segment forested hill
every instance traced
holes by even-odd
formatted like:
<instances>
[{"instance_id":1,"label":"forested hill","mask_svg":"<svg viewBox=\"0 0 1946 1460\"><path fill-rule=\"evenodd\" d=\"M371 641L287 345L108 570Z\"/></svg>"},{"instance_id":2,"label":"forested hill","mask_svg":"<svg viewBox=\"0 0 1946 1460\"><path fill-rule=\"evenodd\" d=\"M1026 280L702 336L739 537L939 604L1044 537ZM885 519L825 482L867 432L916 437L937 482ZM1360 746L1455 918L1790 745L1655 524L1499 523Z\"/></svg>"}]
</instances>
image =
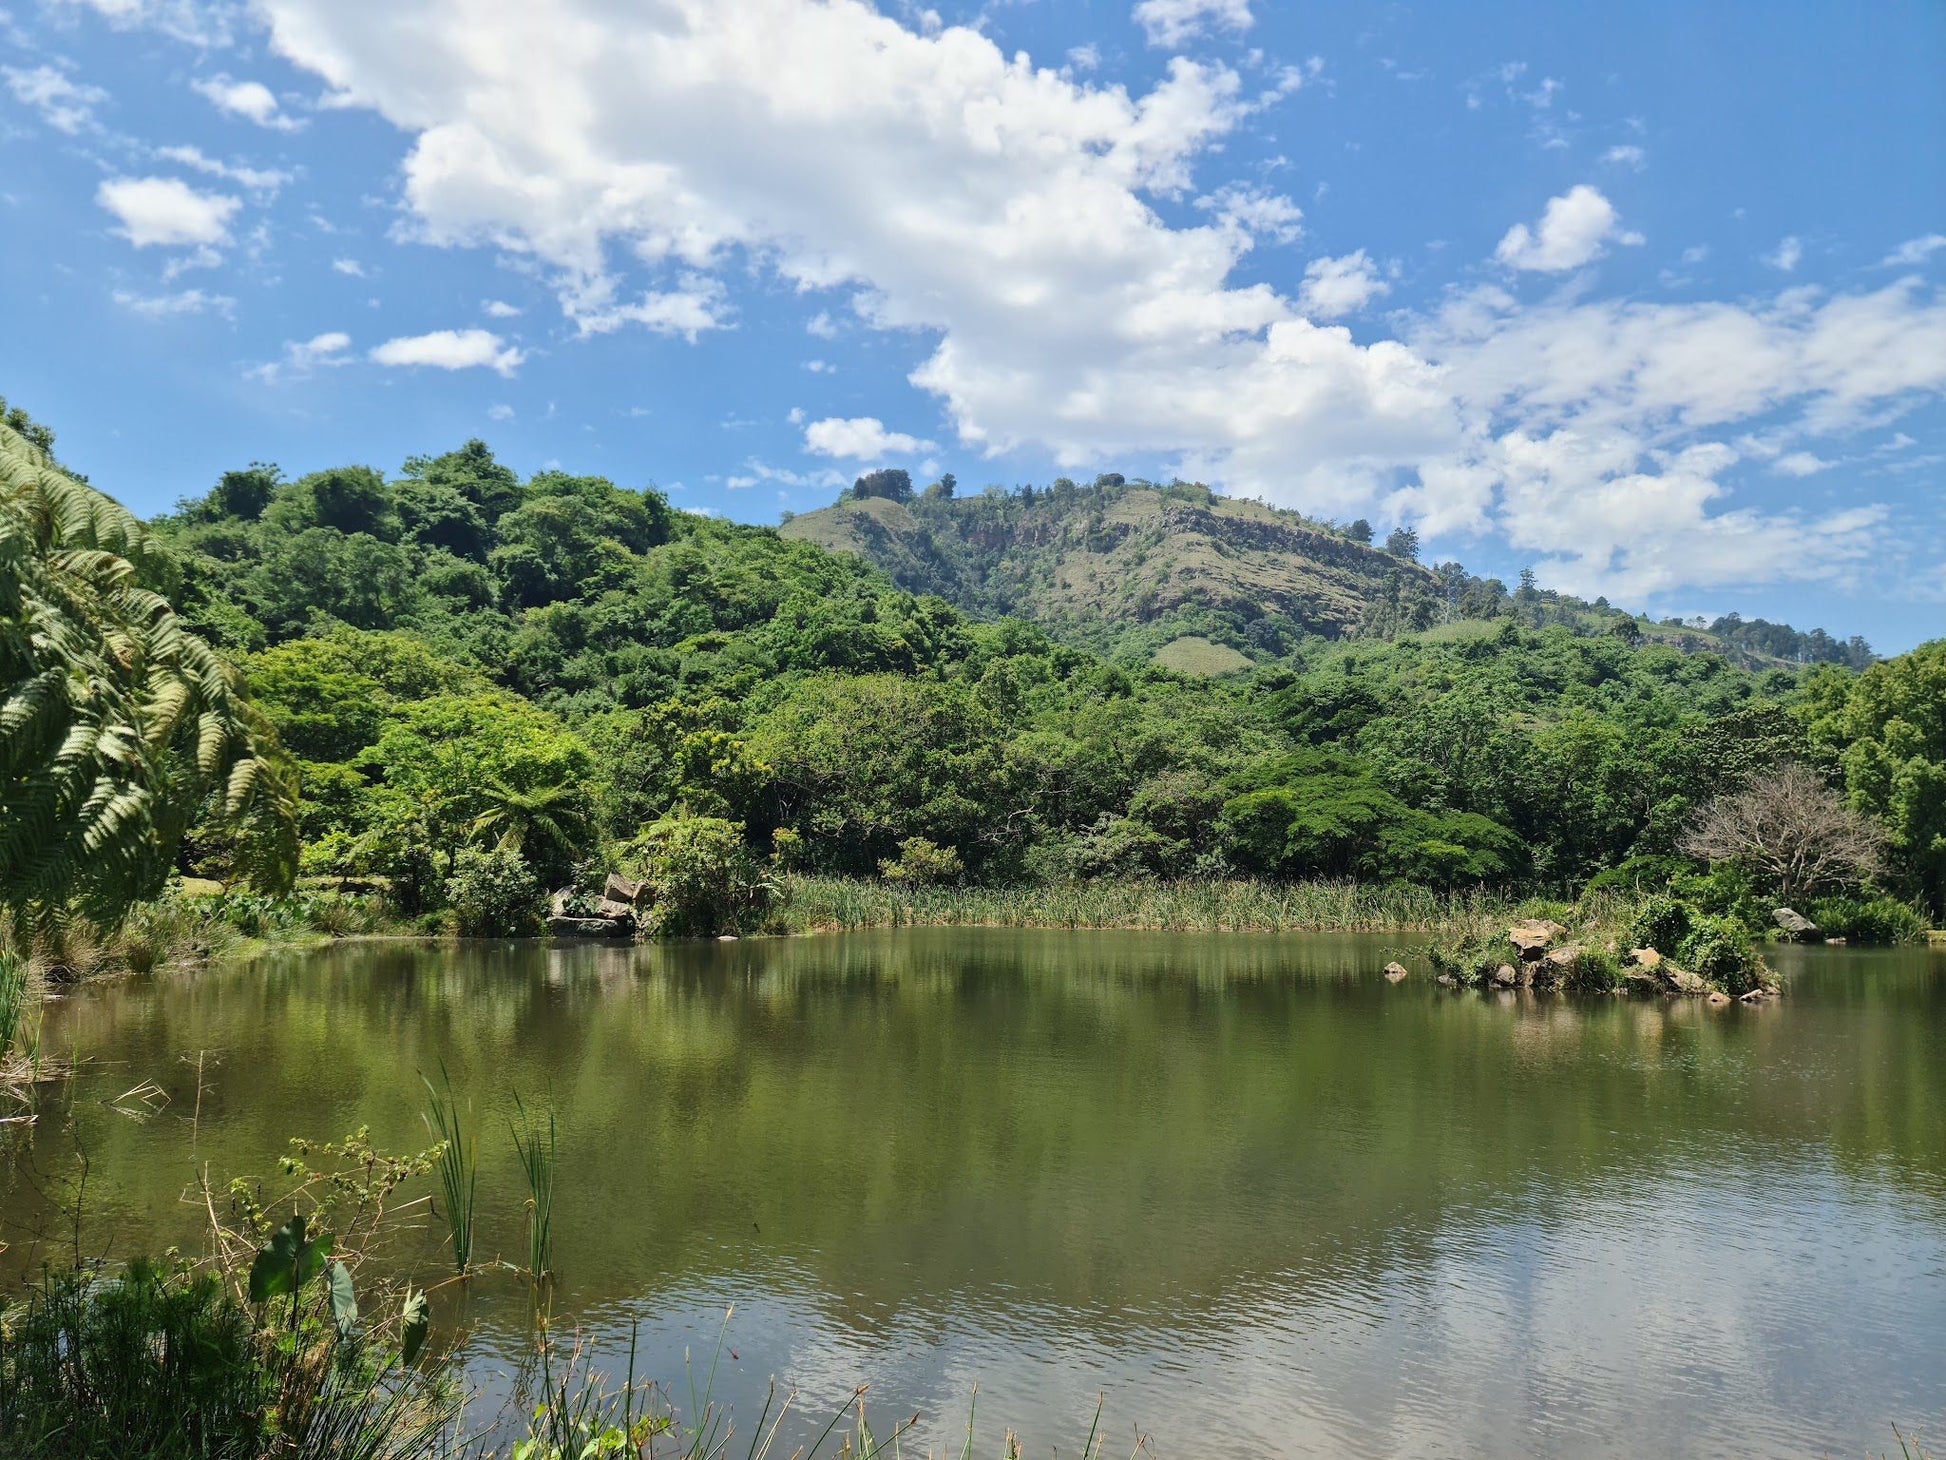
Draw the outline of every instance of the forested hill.
<instances>
[{"instance_id":1,"label":"forested hill","mask_svg":"<svg viewBox=\"0 0 1946 1460\"><path fill-rule=\"evenodd\" d=\"M252 699L295 761L303 874L377 879L403 914L439 918L459 856L486 843L512 847L545 887L628 862L645 837L691 826L785 871L985 880L1259 875L1578 890L1597 877L1662 878L1683 868L1682 834L1704 802L1791 760L1812 765L1888 835L1887 886L1941 903L1946 885L1946 641L1856 672L1834 665L1746 669L1717 654L1538 617L1517 589L1506 614L1393 637L1309 638L1255 673L1212 677L1089 654L1021 618L976 619L938 597L903 590L871 563L778 533L677 511L660 494L551 470L522 480L474 442L385 471L348 465L289 480L270 465L238 469L152 524L140 578L239 668ZM91 494L45 465L49 439L0 428L28 521L48 490L85 508ZM183 873L233 878L246 850L220 818L192 826L175 864ZM47 539L46 573L69 575L97 559ZM39 735L0 740L13 757L62 742L50 710ZM1332 559L1349 583L1379 556L1349 543ZM1435 575L1403 561L1387 573L1416 591Z\"/></svg>"},{"instance_id":2,"label":"forested hill","mask_svg":"<svg viewBox=\"0 0 1946 1460\"><path fill-rule=\"evenodd\" d=\"M1613 632L1721 654L1750 668L1832 661L1860 668L1872 658L1868 645L1731 615L1710 624L1638 620L1630 629L1616 610L1536 587L1475 577L1456 562L1422 565L1416 535L1404 529L1375 544L1369 524L1324 522L1189 483L1147 483L1107 474L1084 486L1064 478L1047 487L959 495L951 475L916 493L905 471L881 470L860 478L834 506L786 520L781 534L867 559L911 591L936 595L978 617L1022 616L1040 624L1059 640L1128 663L1154 662L1189 673L1220 674L1284 657L1306 638L1387 638L1467 622L1513 617L1535 628L1555 622L1580 632Z\"/></svg>"},{"instance_id":3,"label":"forested hill","mask_svg":"<svg viewBox=\"0 0 1946 1460\"><path fill-rule=\"evenodd\" d=\"M1512 595L1501 617L1396 638L1306 639L1274 666L1218 680L1144 664L1114 665L1016 617L981 621L934 596L902 590L870 563L778 533L675 511L662 496L551 470L521 481L478 442L386 473L356 465L286 480L272 467L240 469L154 525L174 556L172 595L186 620L240 660L253 693L301 764L305 870L320 875L370 874L434 900L455 852L495 825L569 826L580 849L615 847L668 814L715 816L783 866L868 875L919 843L975 878L1256 873L1576 888L1607 869L1670 856L1693 808L1743 775L1790 757L1858 769L1861 803L1896 821L1894 761L1934 755L1886 745L1884 765L1860 752L1914 695L1932 695L1933 658L1874 665L1863 680L1836 666L1751 671L1710 653L1539 618L1543 600ZM1320 567L1310 609L1347 628L1360 584L1393 582L1421 595L1442 581L1431 571L1251 505L1139 488L1101 493L1100 528L1108 553L1141 554L1117 509L1197 541L1227 565L1232 524ZM1014 541L1024 522L1093 523L1078 491L935 506L866 501L837 516L950 514ZM943 554L936 581L991 611L1013 590L972 531L963 561ZM1904 874L1916 890L1938 875L1930 820L1919 814ZM1257 622L1183 600L1181 625ZM186 863L221 874L224 845L192 839ZM571 870L558 855L536 851L550 886Z\"/></svg>"}]
</instances>

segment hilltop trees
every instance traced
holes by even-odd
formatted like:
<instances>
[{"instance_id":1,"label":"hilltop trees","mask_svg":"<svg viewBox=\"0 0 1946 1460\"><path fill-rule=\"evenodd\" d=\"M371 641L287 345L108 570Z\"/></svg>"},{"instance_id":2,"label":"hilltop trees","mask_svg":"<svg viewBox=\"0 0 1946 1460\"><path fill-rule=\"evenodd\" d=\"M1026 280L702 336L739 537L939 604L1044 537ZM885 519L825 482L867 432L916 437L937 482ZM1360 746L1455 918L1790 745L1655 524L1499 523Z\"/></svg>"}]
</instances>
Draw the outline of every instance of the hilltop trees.
<instances>
[{"instance_id":1,"label":"hilltop trees","mask_svg":"<svg viewBox=\"0 0 1946 1460\"><path fill-rule=\"evenodd\" d=\"M880 468L857 478L850 490L850 496L856 499L883 498L898 502L907 502L913 499L913 489L909 473L905 469L891 468ZM952 494L950 477L942 479L943 490L940 496L950 498Z\"/></svg>"}]
</instances>

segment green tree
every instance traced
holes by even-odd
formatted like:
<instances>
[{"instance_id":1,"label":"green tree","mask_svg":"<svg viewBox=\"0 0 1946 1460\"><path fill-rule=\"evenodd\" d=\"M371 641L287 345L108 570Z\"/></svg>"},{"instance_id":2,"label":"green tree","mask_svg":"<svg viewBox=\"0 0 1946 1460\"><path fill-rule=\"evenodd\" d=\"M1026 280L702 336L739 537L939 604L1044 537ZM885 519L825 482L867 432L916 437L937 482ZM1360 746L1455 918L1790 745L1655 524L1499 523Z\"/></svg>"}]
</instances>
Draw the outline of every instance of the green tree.
<instances>
[{"instance_id":1,"label":"green tree","mask_svg":"<svg viewBox=\"0 0 1946 1460\"><path fill-rule=\"evenodd\" d=\"M548 784L523 792L496 780L480 792L485 808L472 824L474 835L492 839L497 849L521 855L549 887L565 882L573 866L593 851L592 804L585 787L574 784Z\"/></svg>"},{"instance_id":2,"label":"green tree","mask_svg":"<svg viewBox=\"0 0 1946 1460\"><path fill-rule=\"evenodd\" d=\"M678 814L660 818L644 828L630 849L631 864L653 900L644 925L657 936L710 936L745 931L757 925L771 892L748 851L742 825L717 818Z\"/></svg>"},{"instance_id":3,"label":"green tree","mask_svg":"<svg viewBox=\"0 0 1946 1460\"><path fill-rule=\"evenodd\" d=\"M1849 802L1887 827L1895 864L1937 913L1946 913L1946 641L1934 640L1896 659L1875 663L1854 678L1835 668L1818 668L1806 686L1809 735L1839 759Z\"/></svg>"},{"instance_id":4,"label":"green tree","mask_svg":"<svg viewBox=\"0 0 1946 1460\"><path fill-rule=\"evenodd\" d=\"M269 887L286 886L296 867L296 800L293 773L269 723L247 700L238 675L183 625L155 587L168 568L151 535L115 502L56 468L43 449L9 425L0 426L0 793L0 903L32 919L67 905L103 921L159 891L185 828L204 815L240 831L238 870Z\"/></svg>"},{"instance_id":5,"label":"green tree","mask_svg":"<svg viewBox=\"0 0 1946 1460\"><path fill-rule=\"evenodd\" d=\"M453 912L455 928L462 936L513 937L530 935L540 931L546 903L544 893L532 870L516 849L497 847L489 849L467 848L459 852L446 885L447 898Z\"/></svg>"},{"instance_id":6,"label":"green tree","mask_svg":"<svg viewBox=\"0 0 1946 1460\"><path fill-rule=\"evenodd\" d=\"M372 850L383 858L403 854L415 842L450 869L459 850L495 823L497 787L533 797L550 788L565 788L571 795L546 798L545 813L560 826L585 826L593 810L587 786L593 764L586 744L553 715L505 691L490 690L472 694L442 694L396 707L376 741L353 762L371 779L368 797L375 829L381 833Z\"/></svg>"}]
</instances>

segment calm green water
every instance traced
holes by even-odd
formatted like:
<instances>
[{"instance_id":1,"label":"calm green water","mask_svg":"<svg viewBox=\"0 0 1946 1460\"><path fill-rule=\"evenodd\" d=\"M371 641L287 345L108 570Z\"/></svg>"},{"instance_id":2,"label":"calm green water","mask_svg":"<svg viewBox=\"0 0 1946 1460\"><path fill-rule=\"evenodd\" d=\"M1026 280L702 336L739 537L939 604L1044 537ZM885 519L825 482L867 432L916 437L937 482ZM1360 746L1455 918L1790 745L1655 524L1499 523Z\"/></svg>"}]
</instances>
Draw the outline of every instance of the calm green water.
<instances>
[{"instance_id":1,"label":"calm green water","mask_svg":"<svg viewBox=\"0 0 1946 1460\"><path fill-rule=\"evenodd\" d=\"M953 1444L977 1382L981 1420L1021 1429L1035 1454L1078 1449L1099 1391L1114 1435L1145 1429L1162 1455L1882 1454L1895 1423L1946 1444L1946 956L1785 950L1789 997L1761 1009L1446 993L1423 978L1386 985L1387 940L946 931L652 948L366 945L88 991L49 1012L46 1044L87 1057L86 1071L0 1159L0 1282L12 1287L48 1248L117 1253L199 1243L199 1213L183 1200L194 1172L269 1174L287 1136L329 1137L365 1123L386 1148L423 1147L417 1072L443 1059L483 1116L481 1252L523 1253L520 1190L504 1130L512 1093L551 1090L561 1117L560 1310L612 1347L639 1321L647 1368L672 1379L736 1303L719 1388L748 1420L772 1374L821 1411L867 1380L882 1418L923 1411L922 1444ZM513 1279L492 1278L441 1319L470 1328L474 1370L488 1387L526 1338L527 1298ZM145 1119L115 1109L116 1097L150 1079L170 1098ZM408 1240L400 1260L437 1275L437 1232ZM78 1152L89 1169L77 1233Z\"/></svg>"}]
</instances>

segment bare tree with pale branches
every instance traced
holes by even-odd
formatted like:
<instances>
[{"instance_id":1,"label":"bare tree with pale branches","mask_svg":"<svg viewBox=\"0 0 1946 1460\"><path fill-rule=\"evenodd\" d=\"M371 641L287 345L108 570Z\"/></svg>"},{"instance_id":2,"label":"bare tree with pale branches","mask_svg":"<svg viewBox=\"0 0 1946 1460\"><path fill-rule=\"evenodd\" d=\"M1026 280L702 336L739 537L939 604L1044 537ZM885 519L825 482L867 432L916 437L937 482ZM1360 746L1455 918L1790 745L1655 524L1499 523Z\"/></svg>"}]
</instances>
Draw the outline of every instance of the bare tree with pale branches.
<instances>
[{"instance_id":1,"label":"bare tree with pale branches","mask_svg":"<svg viewBox=\"0 0 1946 1460\"><path fill-rule=\"evenodd\" d=\"M1681 842L1684 853L1714 862L1741 862L1770 881L1786 904L1813 894L1856 886L1882 870L1883 834L1876 824L1848 807L1810 768L1792 762L1758 778L1741 790L1707 804Z\"/></svg>"}]
</instances>

